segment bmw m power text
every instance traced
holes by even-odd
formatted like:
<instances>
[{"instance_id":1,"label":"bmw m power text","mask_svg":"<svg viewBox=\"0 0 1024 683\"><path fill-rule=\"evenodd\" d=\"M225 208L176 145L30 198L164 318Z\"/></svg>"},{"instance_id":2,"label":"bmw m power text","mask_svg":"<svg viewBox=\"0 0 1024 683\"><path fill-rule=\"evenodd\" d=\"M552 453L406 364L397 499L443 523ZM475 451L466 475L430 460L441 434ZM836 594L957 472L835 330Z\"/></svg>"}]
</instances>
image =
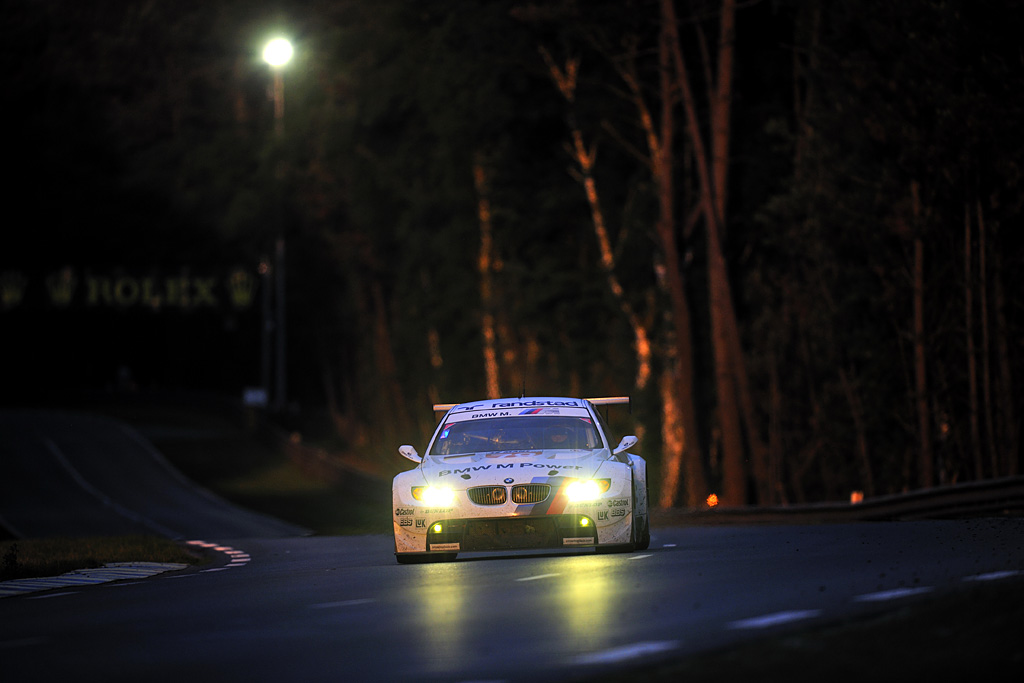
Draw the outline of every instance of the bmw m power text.
<instances>
[{"instance_id":1,"label":"bmw m power text","mask_svg":"<svg viewBox=\"0 0 1024 683\"><path fill-rule=\"evenodd\" d=\"M400 454L419 465L393 478L393 517L396 559L401 563L453 560L459 552L592 547L599 551L629 551L647 549L650 539L645 460L628 452L639 439L628 435L613 447L606 422L597 407L628 403L629 398L577 398L531 397L434 406L437 412L445 411L422 457L411 445L400 446Z\"/></svg>"}]
</instances>

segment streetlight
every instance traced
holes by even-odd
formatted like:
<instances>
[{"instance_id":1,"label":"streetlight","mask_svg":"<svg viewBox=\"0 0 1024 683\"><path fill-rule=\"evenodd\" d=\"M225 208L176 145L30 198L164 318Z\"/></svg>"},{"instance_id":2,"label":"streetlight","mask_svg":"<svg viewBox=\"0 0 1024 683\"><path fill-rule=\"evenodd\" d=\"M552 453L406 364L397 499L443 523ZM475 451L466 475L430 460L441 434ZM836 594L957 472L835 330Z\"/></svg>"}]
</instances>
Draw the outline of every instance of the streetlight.
<instances>
[{"instance_id":1,"label":"streetlight","mask_svg":"<svg viewBox=\"0 0 1024 683\"><path fill-rule=\"evenodd\" d=\"M273 274L275 281L277 311L273 325L276 336L277 365L276 370L276 390L273 403L275 410L280 411L284 408L286 398L285 337L285 247L283 224L279 205L278 234L275 245L275 266ZM276 143L280 144L283 131L284 93L283 68L290 60L295 52L291 44L286 38L275 38L267 43L262 54L264 60L271 68L273 75L273 93ZM264 326L264 366L265 388L269 386L269 352L271 323L267 319ZM265 291L265 311L269 310L269 296L270 292L269 287ZM278 178L283 175L279 171Z\"/></svg>"},{"instance_id":2,"label":"streetlight","mask_svg":"<svg viewBox=\"0 0 1024 683\"><path fill-rule=\"evenodd\" d=\"M280 135L282 128L284 105L284 93L282 69L290 60L294 53L293 46L286 38L275 38L268 42L262 54L264 60L272 69L274 77L273 97L275 106L275 132Z\"/></svg>"}]
</instances>

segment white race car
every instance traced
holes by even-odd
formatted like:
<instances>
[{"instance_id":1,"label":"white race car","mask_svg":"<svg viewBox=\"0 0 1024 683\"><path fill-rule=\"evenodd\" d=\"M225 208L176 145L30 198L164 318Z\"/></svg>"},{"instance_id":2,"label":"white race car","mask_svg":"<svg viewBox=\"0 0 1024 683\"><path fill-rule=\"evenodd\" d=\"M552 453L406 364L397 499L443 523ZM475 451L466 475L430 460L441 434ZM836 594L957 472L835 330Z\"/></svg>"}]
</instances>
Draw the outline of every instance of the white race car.
<instances>
[{"instance_id":1,"label":"white race car","mask_svg":"<svg viewBox=\"0 0 1024 683\"><path fill-rule=\"evenodd\" d=\"M577 398L535 397L486 400L454 405L435 405L435 412L444 411L423 457L410 445L400 446L399 452L419 466L393 478L393 516L396 559L400 563L453 560L459 552L592 547L599 552L645 550L650 542L646 461L627 452L639 439L627 435L613 448L606 423L596 406L629 403L629 398Z\"/></svg>"}]
</instances>

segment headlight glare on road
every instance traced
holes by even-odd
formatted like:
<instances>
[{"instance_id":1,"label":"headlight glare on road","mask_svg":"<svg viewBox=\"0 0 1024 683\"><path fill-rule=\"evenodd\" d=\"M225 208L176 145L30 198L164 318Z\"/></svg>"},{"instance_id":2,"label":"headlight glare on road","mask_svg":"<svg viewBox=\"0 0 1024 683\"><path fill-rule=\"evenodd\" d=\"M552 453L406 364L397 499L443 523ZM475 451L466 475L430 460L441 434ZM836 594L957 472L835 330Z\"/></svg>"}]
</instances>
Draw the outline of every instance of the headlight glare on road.
<instances>
[{"instance_id":1,"label":"headlight glare on road","mask_svg":"<svg viewBox=\"0 0 1024 683\"><path fill-rule=\"evenodd\" d=\"M570 483L566 489L566 495L570 502L583 502L597 499L604 493L608 491L611 483L609 479L604 479L592 480L578 480Z\"/></svg>"},{"instance_id":2,"label":"headlight glare on road","mask_svg":"<svg viewBox=\"0 0 1024 683\"><path fill-rule=\"evenodd\" d=\"M416 500L432 506L445 506L453 504L455 498L455 494L453 489L447 487L427 486L417 486L412 488L412 496Z\"/></svg>"}]
</instances>

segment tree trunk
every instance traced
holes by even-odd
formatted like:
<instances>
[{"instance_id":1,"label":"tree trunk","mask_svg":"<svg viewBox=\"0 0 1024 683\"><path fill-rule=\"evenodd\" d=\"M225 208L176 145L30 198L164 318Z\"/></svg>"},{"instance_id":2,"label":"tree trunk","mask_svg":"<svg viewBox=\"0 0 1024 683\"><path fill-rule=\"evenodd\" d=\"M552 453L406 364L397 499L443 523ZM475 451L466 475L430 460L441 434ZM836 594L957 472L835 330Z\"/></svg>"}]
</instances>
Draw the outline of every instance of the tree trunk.
<instances>
[{"instance_id":1,"label":"tree trunk","mask_svg":"<svg viewBox=\"0 0 1024 683\"><path fill-rule=\"evenodd\" d=\"M857 451L861 466L863 492L869 497L874 495L873 473L870 461L867 436L864 418L864 409L858 393L845 370L841 367L839 371L840 381L846 396L855 430Z\"/></svg>"},{"instance_id":2,"label":"tree trunk","mask_svg":"<svg viewBox=\"0 0 1024 683\"><path fill-rule=\"evenodd\" d=\"M391 340L387 307L382 286L377 280L371 284L371 293L374 318L374 351L377 373L382 391L387 398L396 431L402 431L412 424L399 379L393 344Z\"/></svg>"},{"instance_id":3,"label":"tree trunk","mask_svg":"<svg viewBox=\"0 0 1024 683\"><path fill-rule=\"evenodd\" d=\"M675 367L668 372L673 379L672 388L676 393L675 400L665 395L663 402L665 432L681 428L681 444L676 435L672 435L673 448L666 450L667 458L673 462L665 468L675 472L680 470L679 460L685 473L686 503L692 507L702 503L707 494L698 429L692 376L694 367L690 310L679 260L678 231L675 214L675 192L673 146L675 132L673 115L675 100L671 75L671 57L675 50L672 44L675 34L663 17L659 44L661 116L660 133L656 135L651 117L647 116L640 90L633 81L634 97L647 133L655 183L658 189L659 213L657 228L666 274L665 282L671 307L674 346L672 356ZM678 486L667 478L662 493L662 506L674 503Z\"/></svg>"},{"instance_id":4,"label":"tree trunk","mask_svg":"<svg viewBox=\"0 0 1024 683\"><path fill-rule=\"evenodd\" d=\"M1006 476L1017 476L1020 471L1018 447L1019 441L1019 424L1014 407L1013 378L1009 347L1009 333L1005 310L1006 306L1002 275L1002 261L1000 248L994 248L993 253L993 294L995 314L995 344L999 369L997 388L999 397L999 444ZM997 223L993 228L993 241L998 243Z\"/></svg>"},{"instance_id":5,"label":"tree trunk","mask_svg":"<svg viewBox=\"0 0 1024 683\"><path fill-rule=\"evenodd\" d=\"M662 0L662 21L672 35L670 42L677 84L682 98L687 127L698 172L707 234L708 278L719 426L722 440L723 493L720 500L726 505L742 505L747 503L740 390L747 383L737 377L745 371L721 240L726 219L733 64L735 41L735 0L722 0L716 84L712 90L711 113L711 150L710 159L702 136L689 74L678 37L678 28L672 0ZM759 473L765 477L764 452L760 448ZM757 427L752 421L747 427L749 436L755 436Z\"/></svg>"},{"instance_id":6,"label":"tree trunk","mask_svg":"<svg viewBox=\"0 0 1024 683\"><path fill-rule=\"evenodd\" d=\"M731 308L725 265L716 230L708 229L708 259L712 337L717 397L718 416L722 442L722 505L739 506L747 503L743 445L734 363L727 331L727 317Z\"/></svg>"},{"instance_id":7,"label":"tree trunk","mask_svg":"<svg viewBox=\"0 0 1024 683\"><path fill-rule=\"evenodd\" d=\"M583 140L583 136L572 112L577 82L579 59L569 59L564 68L559 67L546 49L541 48L540 53L548 68L549 74L570 107L568 119L572 141L571 151L580 171L580 178L591 213L592 223L598 243L601 262L609 288L627 319L634 336L634 348L637 360L636 388L643 389L649 380L651 371L651 345L646 327L628 300L615 272L615 259L600 203L593 171L597 150L587 148Z\"/></svg>"},{"instance_id":8,"label":"tree trunk","mask_svg":"<svg viewBox=\"0 0 1024 683\"><path fill-rule=\"evenodd\" d=\"M718 217L719 239L725 239L727 209L729 158L731 134L731 110L734 54L735 50L735 19L736 5L735 0L722 0L721 9L717 78L711 110L711 138L713 177L713 189L715 200L715 211Z\"/></svg>"},{"instance_id":9,"label":"tree trunk","mask_svg":"<svg viewBox=\"0 0 1024 683\"><path fill-rule=\"evenodd\" d=\"M977 359L974 341L974 321L973 304L975 296L973 269L973 261L972 236L969 205L965 204L964 226L965 314L966 346L968 378L968 397L970 450L975 480L984 479L984 471L980 435Z\"/></svg>"},{"instance_id":10,"label":"tree trunk","mask_svg":"<svg viewBox=\"0 0 1024 683\"><path fill-rule=\"evenodd\" d=\"M478 260L478 273L480 278L482 319L481 324L483 340L483 357L487 397L492 398L500 398L499 369L495 324L492 266L493 256L493 230L487 173L481 156L477 155L473 168L474 184L477 195L477 210L481 236Z\"/></svg>"},{"instance_id":11,"label":"tree trunk","mask_svg":"<svg viewBox=\"0 0 1024 683\"><path fill-rule=\"evenodd\" d=\"M915 382L915 398L918 421L919 441L918 468L919 485L924 488L930 488L934 483L932 442L931 437L928 386L927 379L924 316L924 243L921 233L921 219L920 187L918 181L913 181L912 188L913 215L915 219L913 287L913 331Z\"/></svg>"},{"instance_id":12,"label":"tree trunk","mask_svg":"<svg viewBox=\"0 0 1024 683\"><path fill-rule=\"evenodd\" d=\"M982 394L982 405L986 431L991 477L997 478L1003 475L998 456L997 441L994 426L994 408L992 398L992 380L989 330L990 330L988 301L987 242L985 218L980 202L976 202L976 218L978 233L979 283L978 287L980 308L981 354Z\"/></svg>"}]
</instances>

